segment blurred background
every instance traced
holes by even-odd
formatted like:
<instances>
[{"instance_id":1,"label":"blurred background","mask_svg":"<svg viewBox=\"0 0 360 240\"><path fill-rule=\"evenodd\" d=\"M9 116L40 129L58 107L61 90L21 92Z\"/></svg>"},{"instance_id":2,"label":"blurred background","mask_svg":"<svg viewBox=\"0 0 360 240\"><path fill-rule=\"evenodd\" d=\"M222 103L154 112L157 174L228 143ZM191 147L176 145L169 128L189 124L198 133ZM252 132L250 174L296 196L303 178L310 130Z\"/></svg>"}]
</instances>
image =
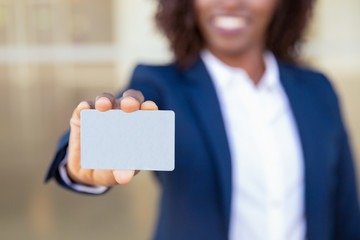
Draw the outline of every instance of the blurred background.
<instances>
[{"instance_id":1,"label":"blurred background","mask_svg":"<svg viewBox=\"0 0 360 240\"><path fill-rule=\"evenodd\" d=\"M98 94L105 91L115 93L125 86L136 63L166 63L172 59L165 40L156 30L153 20L157 0L0 0L0 104L1 108L0 127L0 188L0 239L108 239L116 237L123 239L149 239L156 219L157 201L159 190L150 172L141 172L129 185L116 187L104 196L87 196L73 193L59 187L52 181L45 186L42 181L53 154L58 138L68 127L71 112L82 99L92 99ZM302 56L304 63L326 74L332 81L340 96L354 151L358 161L357 168L360 173L360 29L360 0L319 0L316 5L313 20L308 32Z\"/></svg>"}]
</instances>

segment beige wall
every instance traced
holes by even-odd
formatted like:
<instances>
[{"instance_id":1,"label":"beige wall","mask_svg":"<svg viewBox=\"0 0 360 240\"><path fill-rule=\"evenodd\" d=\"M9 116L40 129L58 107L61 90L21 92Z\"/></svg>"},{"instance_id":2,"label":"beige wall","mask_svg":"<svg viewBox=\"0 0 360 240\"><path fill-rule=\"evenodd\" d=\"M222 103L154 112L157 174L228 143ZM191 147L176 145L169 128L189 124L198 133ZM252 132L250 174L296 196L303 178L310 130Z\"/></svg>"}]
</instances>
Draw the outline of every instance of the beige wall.
<instances>
[{"instance_id":1,"label":"beige wall","mask_svg":"<svg viewBox=\"0 0 360 240\"><path fill-rule=\"evenodd\" d=\"M320 0L316 6L314 18L307 37L308 42L304 50L304 58L310 65L326 74L331 79L337 90L340 98L346 120L349 129L349 133L353 143L353 148L358 160L360 155L360 111L359 104L360 98L359 94L360 88L360 31L358 27L360 24L360 1L354 0L337 1L333 0ZM360 165L358 161L358 170L360 173Z\"/></svg>"},{"instance_id":2,"label":"beige wall","mask_svg":"<svg viewBox=\"0 0 360 240\"><path fill-rule=\"evenodd\" d=\"M80 100L93 98L99 93L104 91L115 92L125 84L135 63L140 62L162 63L171 59L165 40L155 30L152 18L156 0L31 0L0 0L0 99L1 103L0 134L1 149L0 186L2 190L0 197L0 239L93 239L118 237L124 239L147 239L151 234L155 217L158 190L149 173L143 172L128 186L117 187L103 197L90 197L71 193L58 187L52 182L46 186L42 184L43 175L52 156L58 136L68 127L68 121L73 109ZM357 27L360 23L360 2L356 0L337 1L333 0L322 0L318 2L314 19L308 35L308 42L304 50L303 58L310 65L326 73L332 80L340 95L356 153L360 157L360 112L359 108L360 72L360 32Z\"/></svg>"}]
</instances>

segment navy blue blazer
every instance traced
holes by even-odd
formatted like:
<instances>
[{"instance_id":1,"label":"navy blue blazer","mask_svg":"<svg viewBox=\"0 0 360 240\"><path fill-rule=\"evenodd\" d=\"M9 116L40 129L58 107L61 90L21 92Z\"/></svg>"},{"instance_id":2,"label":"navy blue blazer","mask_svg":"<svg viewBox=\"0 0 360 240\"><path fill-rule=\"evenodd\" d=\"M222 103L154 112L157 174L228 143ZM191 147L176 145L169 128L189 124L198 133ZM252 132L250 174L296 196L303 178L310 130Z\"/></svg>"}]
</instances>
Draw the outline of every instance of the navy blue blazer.
<instances>
[{"instance_id":1,"label":"navy blue blazer","mask_svg":"<svg viewBox=\"0 0 360 240\"><path fill-rule=\"evenodd\" d=\"M172 109L176 112L175 141L175 170L171 172L154 172L162 189L159 218L154 238L158 240L216 240L227 239L229 226L231 191L231 159L228 142L217 96L211 79L200 57L192 67L181 73L174 64L163 66L138 65L127 88L141 90L146 99L155 101L162 110ZM307 240L332 240L336 239L353 240L360 240L360 213L357 195L353 161L347 136L336 95L329 81L321 74L278 62L281 82L287 94L298 129L301 141L305 168L305 211L307 227ZM60 185L72 189L59 178L58 164L64 157L68 143L69 133L67 132L60 140L56 153L45 178L47 182L52 176Z\"/></svg>"}]
</instances>

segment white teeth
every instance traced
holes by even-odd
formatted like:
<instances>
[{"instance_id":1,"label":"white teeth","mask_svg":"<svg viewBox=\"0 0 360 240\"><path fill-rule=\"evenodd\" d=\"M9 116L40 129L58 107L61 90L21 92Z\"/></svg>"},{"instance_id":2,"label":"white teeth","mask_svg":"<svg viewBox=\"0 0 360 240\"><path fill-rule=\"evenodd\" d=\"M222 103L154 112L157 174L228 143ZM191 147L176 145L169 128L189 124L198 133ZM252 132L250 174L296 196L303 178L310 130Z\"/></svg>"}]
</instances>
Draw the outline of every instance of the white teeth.
<instances>
[{"instance_id":1,"label":"white teeth","mask_svg":"<svg viewBox=\"0 0 360 240\"><path fill-rule=\"evenodd\" d=\"M229 16L219 16L214 18L214 25L217 27L222 28L228 30L233 30L238 29L244 27L246 23L245 19L241 17Z\"/></svg>"}]
</instances>

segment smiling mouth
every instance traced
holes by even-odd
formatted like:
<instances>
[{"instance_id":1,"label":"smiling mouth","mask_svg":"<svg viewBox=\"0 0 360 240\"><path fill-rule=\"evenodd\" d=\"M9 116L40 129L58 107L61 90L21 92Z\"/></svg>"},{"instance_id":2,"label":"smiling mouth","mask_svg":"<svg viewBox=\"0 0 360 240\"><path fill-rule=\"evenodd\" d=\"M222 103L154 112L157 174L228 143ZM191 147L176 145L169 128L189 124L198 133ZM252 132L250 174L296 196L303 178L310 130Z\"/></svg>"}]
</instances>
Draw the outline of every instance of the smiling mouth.
<instances>
[{"instance_id":1,"label":"smiling mouth","mask_svg":"<svg viewBox=\"0 0 360 240\"><path fill-rule=\"evenodd\" d=\"M213 20L213 25L220 30L227 31L238 31L242 29L246 26L246 20L244 17L234 16L216 16Z\"/></svg>"}]
</instances>

